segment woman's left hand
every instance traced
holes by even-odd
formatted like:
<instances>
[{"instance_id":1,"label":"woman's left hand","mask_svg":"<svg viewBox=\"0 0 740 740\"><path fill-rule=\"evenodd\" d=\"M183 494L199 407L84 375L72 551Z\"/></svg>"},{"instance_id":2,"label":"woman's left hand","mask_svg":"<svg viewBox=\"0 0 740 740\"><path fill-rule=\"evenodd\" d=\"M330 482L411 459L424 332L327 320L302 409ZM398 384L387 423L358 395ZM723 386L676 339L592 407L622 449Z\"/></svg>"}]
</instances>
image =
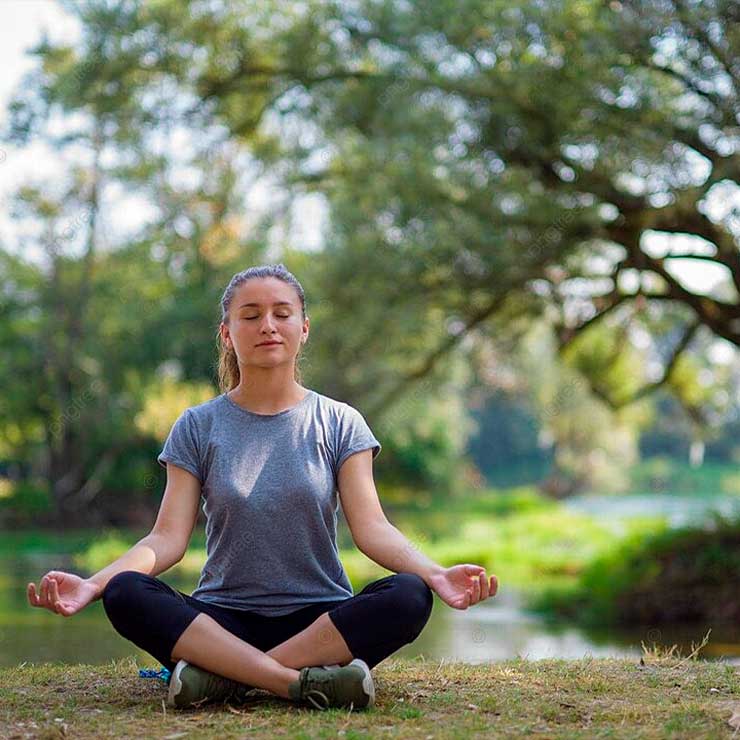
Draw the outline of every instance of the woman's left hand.
<instances>
[{"instance_id":1,"label":"woman's left hand","mask_svg":"<svg viewBox=\"0 0 740 740\"><path fill-rule=\"evenodd\" d=\"M429 578L429 585L445 603L454 608L464 610L470 606L496 594L498 587L498 581L495 575L486 578L485 569L480 566L471 564L460 564L445 569Z\"/></svg>"}]
</instances>

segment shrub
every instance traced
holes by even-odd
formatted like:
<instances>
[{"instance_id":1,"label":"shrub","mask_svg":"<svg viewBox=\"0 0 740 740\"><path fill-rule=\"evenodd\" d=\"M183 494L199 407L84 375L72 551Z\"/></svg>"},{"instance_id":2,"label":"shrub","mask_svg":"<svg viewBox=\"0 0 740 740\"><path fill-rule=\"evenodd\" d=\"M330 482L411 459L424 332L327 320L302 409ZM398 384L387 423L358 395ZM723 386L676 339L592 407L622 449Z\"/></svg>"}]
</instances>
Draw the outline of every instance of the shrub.
<instances>
[{"instance_id":1,"label":"shrub","mask_svg":"<svg viewBox=\"0 0 740 740\"><path fill-rule=\"evenodd\" d=\"M619 546L595 559L584 571L576 586L559 590L551 589L538 600L538 608L548 608L586 623L651 624L698 621L727 623L740 621L740 520L732 520L715 513L702 527L664 528L646 536L636 532L624 539Z\"/></svg>"}]
</instances>

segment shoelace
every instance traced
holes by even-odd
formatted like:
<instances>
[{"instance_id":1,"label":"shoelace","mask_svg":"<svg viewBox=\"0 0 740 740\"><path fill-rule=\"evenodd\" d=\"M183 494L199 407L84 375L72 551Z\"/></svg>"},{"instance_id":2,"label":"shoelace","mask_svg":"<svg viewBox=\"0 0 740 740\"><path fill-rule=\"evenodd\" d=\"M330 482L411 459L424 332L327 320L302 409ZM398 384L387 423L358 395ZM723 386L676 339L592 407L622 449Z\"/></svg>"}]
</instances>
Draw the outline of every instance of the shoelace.
<instances>
[{"instance_id":1,"label":"shoelace","mask_svg":"<svg viewBox=\"0 0 740 740\"><path fill-rule=\"evenodd\" d=\"M329 696L318 687L327 686L331 695L331 688L334 682L334 677L331 671L327 671L326 673L312 676L307 672L304 677L303 688L303 697L315 707L323 710L329 708L330 704Z\"/></svg>"},{"instance_id":2,"label":"shoelace","mask_svg":"<svg viewBox=\"0 0 740 740\"><path fill-rule=\"evenodd\" d=\"M308 701L315 707L321 710L325 710L329 708L329 698L321 691L317 689L310 689L304 694L304 698ZM321 699L321 701L317 701L317 699Z\"/></svg>"}]
</instances>

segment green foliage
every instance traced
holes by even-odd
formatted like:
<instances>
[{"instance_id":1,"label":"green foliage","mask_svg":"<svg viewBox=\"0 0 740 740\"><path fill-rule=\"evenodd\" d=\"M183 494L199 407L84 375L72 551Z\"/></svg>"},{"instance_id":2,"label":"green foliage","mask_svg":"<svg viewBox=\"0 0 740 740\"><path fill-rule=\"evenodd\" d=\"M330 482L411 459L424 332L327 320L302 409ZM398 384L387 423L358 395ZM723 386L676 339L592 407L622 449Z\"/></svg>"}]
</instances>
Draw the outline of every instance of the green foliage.
<instances>
[{"instance_id":1,"label":"green foliage","mask_svg":"<svg viewBox=\"0 0 740 740\"><path fill-rule=\"evenodd\" d=\"M718 495L727 495L738 496L740 502L740 473L737 466L708 461L697 467L671 458L661 456L649 458L635 465L630 472L631 491L635 493L656 493L689 495L701 497L710 497Z\"/></svg>"},{"instance_id":2,"label":"green foliage","mask_svg":"<svg viewBox=\"0 0 740 740\"><path fill-rule=\"evenodd\" d=\"M685 607L693 602L707 610L704 616L710 619L712 604L720 608L735 608L737 601L733 591L740 562L740 523L714 518L702 528L673 530L662 517L645 517L624 521L603 519L573 512L529 487L505 491L488 490L477 496L394 512L392 520L414 548L445 566L465 562L481 564L498 577L501 590L512 586L523 593L529 607L548 617L563 616L589 622L609 624L620 620L655 623L663 622L670 611ZM74 563L88 574L108 566L137 541L142 533L107 530L92 540L80 537ZM342 538L340 557L355 590L389 573L361 553L349 539ZM184 559L170 571L174 578L196 579L205 560L203 530L197 529Z\"/></svg>"},{"instance_id":3,"label":"green foliage","mask_svg":"<svg viewBox=\"0 0 740 740\"><path fill-rule=\"evenodd\" d=\"M2 495L0 495L0 524L5 527L26 525L42 514L49 512L52 508L52 503L47 484L43 479L28 478L17 481L2 481Z\"/></svg>"},{"instance_id":4,"label":"green foliage","mask_svg":"<svg viewBox=\"0 0 740 740\"><path fill-rule=\"evenodd\" d=\"M91 574L101 570L121 556L135 544L136 540L129 537L124 537L118 530L108 530L95 538L86 548L83 552L76 553L73 559L76 566Z\"/></svg>"},{"instance_id":5,"label":"green foliage","mask_svg":"<svg viewBox=\"0 0 740 740\"><path fill-rule=\"evenodd\" d=\"M471 520L482 519L488 521L492 518L505 518L536 513L554 513L560 508L558 503L531 486L523 486L514 488L502 489L489 488L478 491L471 491L454 501L438 501L422 504L418 500L393 511L392 520L405 532L409 532L412 539L417 540L424 538L435 541L449 534L451 524L459 520Z\"/></svg>"},{"instance_id":6,"label":"green foliage","mask_svg":"<svg viewBox=\"0 0 740 740\"><path fill-rule=\"evenodd\" d=\"M621 387L629 392L640 379L642 361L639 356L618 346L618 340L601 324L578 337L565 354L563 361L558 361L552 333L544 326L537 326L525 335L517 360L524 370L535 401L536 418L539 430L539 444L552 448L553 466L542 486L552 494L562 496L586 490L617 492L626 490L628 485L627 469L636 461L638 432L646 421L645 404L620 410L614 409L602 399ZM600 378L595 387L586 380L593 372Z\"/></svg>"},{"instance_id":7,"label":"green foliage","mask_svg":"<svg viewBox=\"0 0 740 740\"><path fill-rule=\"evenodd\" d=\"M230 275L250 264L283 259L305 284L312 327L305 384L357 406L383 435L385 453L378 479L400 495L422 487L428 499L459 496L472 472L462 457L472 431L464 399L477 378L472 359L541 318L562 336L609 301L629 271L672 328L683 326L687 313L665 313L665 299L688 305L704 325L735 343L736 297L725 280L723 301L677 288L663 262L642 250L642 237L653 229L696 234L702 200L711 186L736 176L729 144L735 125L736 89L720 82L723 50L737 41L736 25L725 2L675 18L660 5L589 2L517 5L466 0L456 6L382 2L332 3L123 3L93 0L68 6L83 28L78 44L39 43L33 67L10 105L10 133L18 144L40 139L76 163L56 182L20 184L13 214L47 264L43 268L0 250L2 349L8 360L0 369L7 402L0 410L0 453L46 476L57 524L97 511L103 520L115 487L145 481L143 458L160 439L173 410L213 385L219 298ZM549 370L551 353L527 390L556 464L556 491L591 486L617 490L626 483L621 471L634 459L639 418L610 414L582 388L556 413L575 376ZM623 400L643 377L642 359L629 332L611 333L630 322L654 328L632 295L636 309L586 333L573 367L607 396ZM705 368L697 358L676 363L672 386L704 428L703 409L717 412L716 394L702 386ZM328 207L320 249L305 249L300 233L307 194ZM129 231L101 239L111 192L138 199L114 205L142 216ZM723 223L700 236L716 240L718 262L733 267L734 243ZM252 182L266 172L276 185L262 210L247 199ZM698 156L711 165L704 183L694 184ZM168 410L152 408L152 397L161 390ZM708 125L715 134L711 147L700 134ZM172 394L160 381L174 375Z\"/></svg>"},{"instance_id":8,"label":"green foliage","mask_svg":"<svg viewBox=\"0 0 740 740\"><path fill-rule=\"evenodd\" d=\"M638 539L665 524L658 518L637 519L627 522L612 522L572 512L530 487L508 491L491 491L447 504L442 508L432 507L397 512L391 519L415 548L444 565L466 562L478 563L497 576L502 587L509 585L523 590L528 600L538 605L541 593L572 588L590 562L604 552L608 552L625 537ZM354 583L357 577L363 583L380 576L383 571L362 555L349 548L342 551L342 560Z\"/></svg>"},{"instance_id":9,"label":"green foliage","mask_svg":"<svg viewBox=\"0 0 740 740\"><path fill-rule=\"evenodd\" d=\"M473 406L472 416L478 428L472 437L469 448L471 456L490 485L508 488L521 484L531 484L541 480L552 462L552 452L539 444L540 424L527 393L521 391L515 394L495 390L487 397Z\"/></svg>"},{"instance_id":10,"label":"green foliage","mask_svg":"<svg viewBox=\"0 0 740 740\"><path fill-rule=\"evenodd\" d=\"M565 351L564 358L567 363L584 376L591 378L599 395L613 398L618 404L622 397L631 397L646 381L645 370L646 360L643 353L638 352L627 340L626 332L610 330L605 324L600 324L578 336Z\"/></svg>"},{"instance_id":11,"label":"green foliage","mask_svg":"<svg viewBox=\"0 0 740 740\"><path fill-rule=\"evenodd\" d=\"M633 532L589 563L576 583L546 590L534 600L535 607L549 609L587 624L621 624L626 623L655 624L699 620L710 623L736 621L740 612L740 601L737 588L737 574L740 567L740 521L726 518L716 513L703 527L687 527L671 529L664 525L651 531Z\"/></svg>"}]
</instances>

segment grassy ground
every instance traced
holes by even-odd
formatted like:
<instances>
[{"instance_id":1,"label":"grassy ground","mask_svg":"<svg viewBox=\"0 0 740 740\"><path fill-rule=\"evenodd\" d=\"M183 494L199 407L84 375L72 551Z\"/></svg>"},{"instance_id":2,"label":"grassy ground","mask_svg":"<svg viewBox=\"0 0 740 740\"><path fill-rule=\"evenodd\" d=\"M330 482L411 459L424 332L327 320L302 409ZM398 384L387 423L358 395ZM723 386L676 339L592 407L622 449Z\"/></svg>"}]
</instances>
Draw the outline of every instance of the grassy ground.
<instances>
[{"instance_id":1,"label":"grassy ground","mask_svg":"<svg viewBox=\"0 0 740 740\"><path fill-rule=\"evenodd\" d=\"M26 665L0 670L0 736L10 738L118 738L141 737L162 738L281 737L300 738L470 738L483 737L522 738L532 736L547 738L739 738L740 732L740 669L724 663L713 663L648 650L641 660L596 659L527 661L522 659L477 665L390 658L375 668L376 706L369 711L332 710L324 712L302 707L260 691L246 705L211 705L189 710L172 710L165 708L166 685L158 679L140 679L134 659L123 659L104 666Z\"/></svg>"}]
</instances>

